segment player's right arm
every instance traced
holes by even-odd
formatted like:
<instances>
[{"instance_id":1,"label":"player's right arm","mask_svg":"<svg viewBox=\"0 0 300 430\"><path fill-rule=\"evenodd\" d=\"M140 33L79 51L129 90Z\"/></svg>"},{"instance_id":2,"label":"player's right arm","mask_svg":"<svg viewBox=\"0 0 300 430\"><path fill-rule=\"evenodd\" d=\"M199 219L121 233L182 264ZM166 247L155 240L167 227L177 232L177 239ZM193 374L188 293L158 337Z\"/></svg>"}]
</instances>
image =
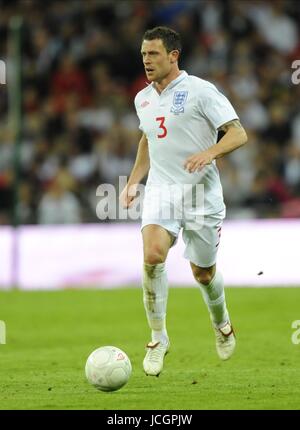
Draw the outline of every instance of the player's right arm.
<instances>
[{"instance_id":1,"label":"player's right arm","mask_svg":"<svg viewBox=\"0 0 300 430\"><path fill-rule=\"evenodd\" d=\"M128 208L132 205L137 193L137 186L146 175L149 171L150 163L148 147L148 142L144 133L139 142L137 154L134 166L131 173L127 184L121 193L119 198L120 202L124 208Z\"/></svg>"}]
</instances>

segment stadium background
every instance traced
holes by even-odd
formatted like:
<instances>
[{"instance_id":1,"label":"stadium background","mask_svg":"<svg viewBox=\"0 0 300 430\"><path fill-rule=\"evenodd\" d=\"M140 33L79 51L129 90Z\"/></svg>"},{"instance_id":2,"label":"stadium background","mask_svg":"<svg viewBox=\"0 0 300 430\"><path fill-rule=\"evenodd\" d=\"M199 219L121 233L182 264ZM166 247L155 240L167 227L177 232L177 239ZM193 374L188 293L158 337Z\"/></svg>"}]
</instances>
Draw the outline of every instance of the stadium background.
<instances>
[{"instance_id":1,"label":"stadium background","mask_svg":"<svg viewBox=\"0 0 300 430\"><path fill-rule=\"evenodd\" d=\"M7 59L8 22L13 15L21 15L25 23L22 38L23 72L24 128L21 153L22 170L19 200L21 224L43 223L98 222L95 210L95 190L100 183L116 183L120 175L129 175L135 157L139 133L132 99L138 91L146 85L140 52L141 37L146 29L159 24L171 25L182 34L183 48L180 65L190 73L211 81L230 98L248 132L249 146L218 161L220 168L229 217L296 217L300 215L300 116L299 111L300 87L291 82L291 63L300 56L299 35L300 11L296 1L153 1L53 1L41 6L39 1L1 1L0 40L0 59ZM0 208L0 223L6 225L11 223L13 173L11 162L13 149L12 134L7 117L8 106L5 87L1 85ZM65 203L65 209L58 213L46 211L56 195Z\"/></svg>"},{"instance_id":2,"label":"stadium background","mask_svg":"<svg viewBox=\"0 0 300 430\"><path fill-rule=\"evenodd\" d=\"M9 62L10 21L13 16L21 16L23 23L21 37L22 65L22 134L19 148L15 144L15 130L10 113L8 85L0 85L0 225L98 224L99 228L108 224L97 217L96 208L100 200L96 195L97 186L106 183L118 185L119 176L129 176L135 157L140 134L133 103L134 95L146 84L140 53L141 38L146 29L159 24L172 26L182 34L183 51L179 65L191 74L210 80L230 98L249 136L249 142L243 149L218 160L227 208L227 220L256 219L287 219L300 217L300 86L292 83L292 62L300 56L299 30L300 16L299 5L294 1L137 1L52 1L42 7L38 0L19 1L1 2L0 32L0 58ZM26 260L36 260L33 251L21 251L28 245L19 242L8 228L3 230L2 253L7 264L2 263L1 285L18 283L16 267ZM101 283L101 277L89 274L83 283ZM43 254L44 235L39 243L41 253L47 258L47 248ZM17 257L16 247L26 256ZM265 278L265 284L277 278L275 274L271 279ZM293 240L294 236L286 236L286 243ZM232 241L232 247L236 249L240 244ZM258 265L253 271L264 270ZM269 243L272 250L277 243ZM268 240L260 236L261 243ZM16 157L20 161L16 168Z\"/></svg>"},{"instance_id":3,"label":"stadium background","mask_svg":"<svg viewBox=\"0 0 300 430\"><path fill-rule=\"evenodd\" d=\"M22 17L22 135L18 146L9 93L10 76L0 90L0 318L7 325L7 345L1 345L1 409L236 409L299 409L299 344L291 343L292 323L299 320L299 292L300 278L298 263L300 232L300 86L292 83L292 62L300 58L300 3L291 0L163 1L106 0L74 1L0 0L0 59L10 64L11 17ZM214 83L232 101L248 134L249 142L244 148L218 160L227 210L220 250L220 264L227 286L227 295L239 336L239 354L222 368L214 356L213 341L206 311L178 244L170 254L169 273L171 284L194 287L173 289L169 301L169 324L175 350L160 381L144 380L141 365L147 330L139 289L128 288L106 291L103 287L130 287L139 285L142 259L139 225L135 222L101 221L96 214L98 186L103 183L118 184L118 176L128 176L133 164L140 134L133 104L135 93L146 85L140 53L141 38L145 30L156 25L167 25L179 31L184 42L179 68ZM85 360L93 348L112 343L127 351L133 363L134 372L130 384L114 396L100 397L87 387L82 374ZM268 289L230 288L230 284L241 287L267 285ZM58 288L65 291L22 291ZM0 345L5 336L0 331Z\"/></svg>"}]
</instances>

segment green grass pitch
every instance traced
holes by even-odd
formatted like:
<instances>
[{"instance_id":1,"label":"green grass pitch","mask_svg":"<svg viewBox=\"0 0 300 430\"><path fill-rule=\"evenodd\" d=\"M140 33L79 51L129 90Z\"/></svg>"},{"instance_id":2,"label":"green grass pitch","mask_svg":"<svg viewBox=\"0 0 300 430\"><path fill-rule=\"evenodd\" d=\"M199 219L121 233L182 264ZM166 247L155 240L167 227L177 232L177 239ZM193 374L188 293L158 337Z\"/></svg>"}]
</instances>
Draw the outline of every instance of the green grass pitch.
<instances>
[{"instance_id":1,"label":"green grass pitch","mask_svg":"<svg viewBox=\"0 0 300 430\"><path fill-rule=\"evenodd\" d=\"M5 321L7 329L7 343L0 346L0 409L80 409L121 410L262 409L300 409L300 346L292 343L292 321L300 319L300 288L226 288L227 302L237 334L237 348L233 357L227 362L221 362L216 355L213 333L201 294L196 288L170 288L168 315L168 325L171 342L171 349L165 360L165 368L159 378L145 376L142 370L144 347L150 337L145 318L140 289L98 290L72 290L53 292L22 292L16 291L0 293L0 319ZM128 353L133 366L133 373L127 385L118 391L109 393L100 392L88 384L84 375L84 364L91 351L102 345L116 345Z\"/></svg>"}]
</instances>

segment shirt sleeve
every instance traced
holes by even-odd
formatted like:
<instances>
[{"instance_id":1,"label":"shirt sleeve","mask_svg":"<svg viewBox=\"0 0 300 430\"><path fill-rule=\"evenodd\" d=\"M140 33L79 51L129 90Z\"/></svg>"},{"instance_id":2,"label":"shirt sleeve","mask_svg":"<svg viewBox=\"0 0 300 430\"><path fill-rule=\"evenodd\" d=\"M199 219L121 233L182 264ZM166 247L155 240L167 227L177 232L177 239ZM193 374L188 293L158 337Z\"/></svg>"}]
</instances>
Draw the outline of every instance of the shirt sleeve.
<instances>
[{"instance_id":1,"label":"shirt sleeve","mask_svg":"<svg viewBox=\"0 0 300 430\"><path fill-rule=\"evenodd\" d=\"M136 112L139 122L139 128L144 134L144 130L141 124L141 121L139 116L139 112L137 106L137 95L134 100L134 104Z\"/></svg>"},{"instance_id":2,"label":"shirt sleeve","mask_svg":"<svg viewBox=\"0 0 300 430\"><path fill-rule=\"evenodd\" d=\"M198 105L201 115L207 118L214 128L217 129L221 126L227 122L235 119L239 119L238 115L230 102L213 84L211 87L207 87L201 91L199 96Z\"/></svg>"}]
</instances>

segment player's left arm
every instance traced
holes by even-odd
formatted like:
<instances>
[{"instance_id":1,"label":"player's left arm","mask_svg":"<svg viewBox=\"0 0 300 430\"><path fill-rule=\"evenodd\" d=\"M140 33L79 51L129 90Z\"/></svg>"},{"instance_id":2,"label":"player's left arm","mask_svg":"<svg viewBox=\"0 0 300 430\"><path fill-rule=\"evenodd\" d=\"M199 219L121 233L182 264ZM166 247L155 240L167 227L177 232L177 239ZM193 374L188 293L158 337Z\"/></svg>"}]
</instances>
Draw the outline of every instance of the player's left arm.
<instances>
[{"instance_id":1,"label":"player's left arm","mask_svg":"<svg viewBox=\"0 0 300 430\"><path fill-rule=\"evenodd\" d=\"M235 150L245 144L248 140L247 135L239 120L235 119L224 124L218 128L218 131L222 131L225 133L218 143L206 150L192 155L185 161L184 168L191 173L202 169L205 165L210 164L213 160L221 157Z\"/></svg>"}]
</instances>

